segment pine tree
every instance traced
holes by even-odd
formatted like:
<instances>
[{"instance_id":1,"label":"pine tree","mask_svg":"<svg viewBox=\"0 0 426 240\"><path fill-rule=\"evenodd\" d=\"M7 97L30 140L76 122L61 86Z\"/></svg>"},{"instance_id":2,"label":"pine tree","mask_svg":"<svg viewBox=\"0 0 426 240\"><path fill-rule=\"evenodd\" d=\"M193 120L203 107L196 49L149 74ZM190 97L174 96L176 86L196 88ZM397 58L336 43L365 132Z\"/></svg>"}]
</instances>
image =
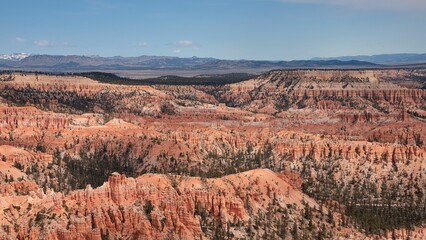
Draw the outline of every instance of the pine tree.
<instances>
[{"instance_id":1,"label":"pine tree","mask_svg":"<svg viewBox=\"0 0 426 240\"><path fill-rule=\"evenodd\" d=\"M296 222L294 222L291 233L294 240L298 240L299 239L298 234L298 227Z\"/></svg>"},{"instance_id":2,"label":"pine tree","mask_svg":"<svg viewBox=\"0 0 426 240\"><path fill-rule=\"evenodd\" d=\"M328 213L327 222L331 224L332 225L334 225L334 217L332 212L329 208Z\"/></svg>"}]
</instances>

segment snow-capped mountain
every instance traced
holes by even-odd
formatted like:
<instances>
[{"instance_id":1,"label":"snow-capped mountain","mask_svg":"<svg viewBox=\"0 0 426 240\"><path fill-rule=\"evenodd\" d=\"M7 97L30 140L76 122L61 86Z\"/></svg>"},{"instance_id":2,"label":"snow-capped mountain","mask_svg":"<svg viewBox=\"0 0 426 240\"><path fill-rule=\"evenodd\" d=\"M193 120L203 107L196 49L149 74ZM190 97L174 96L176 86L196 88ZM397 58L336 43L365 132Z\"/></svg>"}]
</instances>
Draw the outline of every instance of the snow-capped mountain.
<instances>
[{"instance_id":1,"label":"snow-capped mountain","mask_svg":"<svg viewBox=\"0 0 426 240\"><path fill-rule=\"evenodd\" d=\"M13 60L18 61L26 58L30 56L30 54L24 53L15 53L11 54L0 54L0 59L3 60Z\"/></svg>"}]
</instances>

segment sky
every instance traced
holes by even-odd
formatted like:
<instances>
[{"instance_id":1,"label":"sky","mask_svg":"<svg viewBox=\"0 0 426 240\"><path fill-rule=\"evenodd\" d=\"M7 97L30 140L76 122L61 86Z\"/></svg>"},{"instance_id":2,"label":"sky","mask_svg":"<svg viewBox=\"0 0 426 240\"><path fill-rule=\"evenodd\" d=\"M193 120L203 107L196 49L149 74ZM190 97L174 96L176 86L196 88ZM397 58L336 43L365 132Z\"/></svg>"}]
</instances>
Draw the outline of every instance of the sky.
<instances>
[{"instance_id":1,"label":"sky","mask_svg":"<svg viewBox=\"0 0 426 240\"><path fill-rule=\"evenodd\" d=\"M190 57L211 57L225 59L290 60L353 55L367 55L389 53L426 53L426 0L420 0L120 0L26 0L0 0L2 8L0 16L0 53L19 53L67 55L132 56L148 55Z\"/></svg>"}]
</instances>

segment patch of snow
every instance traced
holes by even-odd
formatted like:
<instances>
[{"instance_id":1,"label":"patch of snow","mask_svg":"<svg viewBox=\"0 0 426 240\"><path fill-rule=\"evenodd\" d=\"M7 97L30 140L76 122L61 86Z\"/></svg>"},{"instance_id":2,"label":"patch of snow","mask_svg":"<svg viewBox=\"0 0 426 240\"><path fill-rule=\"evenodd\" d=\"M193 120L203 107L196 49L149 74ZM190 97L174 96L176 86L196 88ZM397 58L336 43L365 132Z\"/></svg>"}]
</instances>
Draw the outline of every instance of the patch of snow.
<instances>
[{"instance_id":1,"label":"patch of snow","mask_svg":"<svg viewBox=\"0 0 426 240\"><path fill-rule=\"evenodd\" d=\"M3 60L8 60L19 61L26 58L30 56L30 54L24 53L14 53L10 54L0 54L0 59Z\"/></svg>"}]
</instances>

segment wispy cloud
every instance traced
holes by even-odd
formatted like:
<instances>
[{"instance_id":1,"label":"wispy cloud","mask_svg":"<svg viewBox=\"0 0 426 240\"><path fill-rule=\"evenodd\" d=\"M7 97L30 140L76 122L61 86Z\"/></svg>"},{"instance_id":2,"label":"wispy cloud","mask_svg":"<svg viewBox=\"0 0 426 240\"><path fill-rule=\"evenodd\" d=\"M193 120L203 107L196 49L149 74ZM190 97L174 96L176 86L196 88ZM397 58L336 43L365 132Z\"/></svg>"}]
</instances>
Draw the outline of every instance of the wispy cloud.
<instances>
[{"instance_id":1,"label":"wispy cloud","mask_svg":"<svg viewBox=\"0 0 426 240\"><path fill-rule=\"evenodd\" d=\"M352 7L364 9L375 9L396 10L402 10L419 9L426 10L426 1L422 0L363 0L276 0L276 1L292 3L312 4L334 5Z\"/></svg>"},{"instance_id":2,"label":"wispy cloud","mask_svg":"<svg viewBox=\"0 0 426 240\"><path fill-rule=\"evenodd\" d=\"M198 49L201 45L191 40L180 40L175 42L171 45L174 46L176 49L172 52L176 53L180 53L184 50L182 49Z\"/></svg>"},{"instance_id":3,"label":"wispy cloud","mask_svg":"<svg viewBox=\"0 0 426 240\"><path fill-rule=\"evenodd\" d=\"M138 43L137 46L140 47L147 47L150 45L146 42L141 42L143 43Z\"/></svg>"},{"instance_id":4,"label":"wispy cloud","mask_svg":"<svg viewBox=\"0 0 426 240\"><path fill-rule=\"evenodd\" d=\"M34 40L34 45L41 47L66 47L66 48L70 47L74 47L76 46L68 42L55 43L48 40L36 40L35 42Z\"/></svg>"},{"instance_id":5,"label":"wispy cloud","mask_svg":"<svg viewBox=\"0 0 426 240\"><path fill-rule=\"evenodd\" d=\"M17 43L24 43L26 40L24 38L20 37L16 37L15 40Z\"/></svg>"},{"instance_id":6,"label":"wispy cloud","mask_svg":"<svg viewBox=\"0 0 426 240\"><path fill-rule=\"evenodd\" d=\"M37 46L42 47L47 47L51 46L51 43L47 40L37 40L35 42L34 40L34 44Z\"/></svg>"},{"instance_id":7,"label":"wispy cloud","mask_svg":"<svg viewBox=\"0 0 426 240\"><path fill-rule=\"evenodd\" d=\"M194 47L198 45L193 42L194 41L188 40L180 40L176 42L175 45L181 47Z\"/></svg>"}]
</instances>

